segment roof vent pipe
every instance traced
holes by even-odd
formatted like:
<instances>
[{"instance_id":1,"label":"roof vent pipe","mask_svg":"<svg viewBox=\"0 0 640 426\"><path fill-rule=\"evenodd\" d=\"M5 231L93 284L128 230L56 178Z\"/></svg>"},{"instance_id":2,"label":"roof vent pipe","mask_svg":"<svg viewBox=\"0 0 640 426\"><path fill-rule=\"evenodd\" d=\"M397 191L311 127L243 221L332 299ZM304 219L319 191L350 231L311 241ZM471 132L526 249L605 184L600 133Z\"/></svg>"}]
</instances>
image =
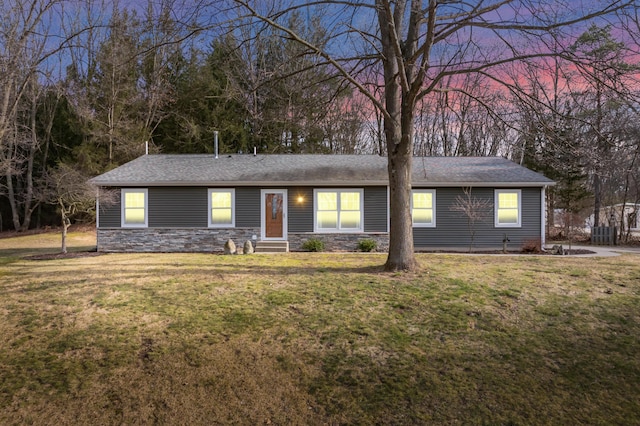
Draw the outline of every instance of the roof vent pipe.
<instances>
[{"instance_id":1,"label":"roof vent pipe","mask_svg":"<svg viewBox=\"0 0 640 426\"><path fill-rule=\"evenodd\" d=\"M254 156L258 155L257 154L257 149L254 145Z\"/></svg>"},{"instance_id":2,"label":"roof vent pipe","mask_svg":"<svg viewBox=\"0 0 640 426\"><path fill-rule=\"evenodd\" d=\"M218 131L214 131L214 143L215 155L215 159L218 159Z\"/></svg>"}]
</instances>

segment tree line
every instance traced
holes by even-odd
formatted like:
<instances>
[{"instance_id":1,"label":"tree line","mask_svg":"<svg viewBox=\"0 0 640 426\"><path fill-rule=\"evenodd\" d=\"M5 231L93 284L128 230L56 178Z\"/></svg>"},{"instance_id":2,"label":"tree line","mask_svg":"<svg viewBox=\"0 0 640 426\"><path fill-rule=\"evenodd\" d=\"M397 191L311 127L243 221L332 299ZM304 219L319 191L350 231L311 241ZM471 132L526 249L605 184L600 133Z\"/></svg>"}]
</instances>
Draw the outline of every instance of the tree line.
<instances>
[{"instance_id":1,"label":"tree line","mask_svg":"<svg viewBox=\"0 0 640 426\"><path fill-rule=\"evenodd\" d=\"M151 153L211 153L215 131L219 133L221 153L354 153L386 155L393 161L400 144L389 140L408 136L408 155L455 156L503 156L541 172L559 183L549 191L549 207L584 216L593 213L596 224L610 219L599 217L602 207L617 203L640 203L638 76L637 58L640 29L635 2L613 2L563 25L504 18L487 21L499 3L481 2L477 8L465 11L462 2L455 17L452 4L433 1L318 2L312 7L301 2L227 1L205 5L175 0L128 2L41 0L13 0L2 4L0 27L0 228L20 230L59 222L59 177L70 167L79 172L74 180L92 177L144 154L147 146ZM398 78L397 95L401 102L411 101L408 127L395 130L388 123L408 120L389 108L394 78ZM502 2L518 13L541 2ZM477 44L472 28L489 42ZM506 39L520 30L520 38ZM396 23L388 33L386 23ZM505 54L495 49L513 49Z\"/></svg>"}]
</instances>

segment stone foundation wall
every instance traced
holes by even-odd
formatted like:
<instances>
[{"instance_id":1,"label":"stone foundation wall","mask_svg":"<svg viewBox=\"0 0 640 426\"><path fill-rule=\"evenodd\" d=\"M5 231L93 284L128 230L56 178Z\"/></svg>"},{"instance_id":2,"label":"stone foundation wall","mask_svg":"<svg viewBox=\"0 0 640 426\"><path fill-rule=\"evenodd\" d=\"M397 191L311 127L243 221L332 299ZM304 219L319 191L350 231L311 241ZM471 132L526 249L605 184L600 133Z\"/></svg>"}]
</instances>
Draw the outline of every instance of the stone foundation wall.
<instances>
[{"instance_id":1,"label":"stone foundation wall","mask_svg":"<svg viewBox=\"0 0 640 426\"><path fill-rule=\"evenodd\" d=\"M211 228L142 228L138 229L116 228L102 228L97 230L97 247L99 252L222 252L226 241L231 238L239 248L247 240L251 240L253 235L260 236L260 228L233 228L229 229Z\"/></svg>"},{"instance_id":2,"label":"stone foundation wall","mask_svg":"<svg viewBox=\"0 0 640 426\"><path fill-rule=\"evenodd\" d=\"M232 239L237 247L242 247L245 241L250 240L255 244L254 235L260 236L260 228L231 228L227 229L209 228L101 228L97 230L97 247L99 252L222 252L225 243L228 239ZM303 243L311 238L317 238L325 242L325 251L357 251L359 241L365 239L374 239L377 243L377 251L387 251L389 242L387 233L329 234L297 233L288 233L290 251L301 251Z\"/></svg>"},{"instance_id":3,"label":"stone foundation wall","mask_svg":"<svg viewBox=\"0 0 640 426\"><path fill-rule=\"evenodd\" d=\"M389 238L387 233L366 233L348 234L336 233L324 234L302 233L299 234L289 233L288 238L291 251L302 251L302 244L306 241L312 238L317 238L325 243L325 251L358 251L358 241L366 239L371 239L377 242L377 252L387 252L389 244Z\"/></svg>"}]
</instances>

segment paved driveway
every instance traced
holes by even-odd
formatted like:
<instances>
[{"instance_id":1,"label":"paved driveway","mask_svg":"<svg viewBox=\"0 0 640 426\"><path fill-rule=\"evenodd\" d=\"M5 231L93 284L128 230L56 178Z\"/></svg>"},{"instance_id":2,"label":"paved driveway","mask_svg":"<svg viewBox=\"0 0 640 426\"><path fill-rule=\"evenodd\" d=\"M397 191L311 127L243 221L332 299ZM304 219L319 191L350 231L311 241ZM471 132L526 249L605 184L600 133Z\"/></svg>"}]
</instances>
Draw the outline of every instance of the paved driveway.
<instances>
[{"instance_id":1,"label":"paved driveway","mask_svg":"<svg viewBox=\"0 0 640 426\"><path fill-rule=\"evenodd\" d=\"M580 245L571 245L571 249L582 249L587 250L595 252L591 254L587 254L573 255L579 257L609 257L618 256L622 253L631 253L640 255L640 247L630 246L602 246ZM570 247L567 245L562 245L566 250Z\"/></svg>"}]
</instances>

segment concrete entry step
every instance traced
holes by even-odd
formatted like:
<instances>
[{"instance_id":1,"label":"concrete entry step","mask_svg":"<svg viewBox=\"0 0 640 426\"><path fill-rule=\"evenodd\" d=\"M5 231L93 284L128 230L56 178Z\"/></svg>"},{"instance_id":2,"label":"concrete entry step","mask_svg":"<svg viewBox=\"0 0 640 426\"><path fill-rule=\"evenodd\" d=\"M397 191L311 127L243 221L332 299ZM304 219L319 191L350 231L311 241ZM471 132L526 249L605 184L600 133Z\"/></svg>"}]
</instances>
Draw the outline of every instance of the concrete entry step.
<instances>
[{"instance_id":1,"label":"concrete entry step","mask_svg":"<svg viewBox=\"0 0 640 426\"><path fill-rule=\"evenodd\" d=\"M289 252L289 241L256 241L255 253L284 253Z\"/></svg>"}]
</instances>

